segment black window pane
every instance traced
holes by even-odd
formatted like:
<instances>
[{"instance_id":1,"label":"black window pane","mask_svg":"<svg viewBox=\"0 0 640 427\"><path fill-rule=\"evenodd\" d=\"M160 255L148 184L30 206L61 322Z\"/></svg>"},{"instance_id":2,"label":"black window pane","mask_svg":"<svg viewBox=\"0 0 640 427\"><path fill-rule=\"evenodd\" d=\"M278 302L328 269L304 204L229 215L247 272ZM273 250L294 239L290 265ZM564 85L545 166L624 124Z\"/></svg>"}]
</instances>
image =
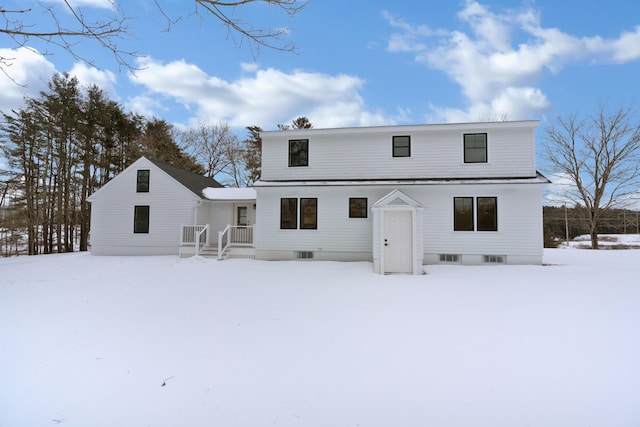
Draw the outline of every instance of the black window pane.
<instances>
[{"instance_id":1,"label":"black window pane","mask_svg":"<svg viewBox=\"0 0 640 427\"><path fill-rule=\"evenodd\" d=\"M281 220L280 229L297 229L297 198L281 198Z\"/></svg>"},{"instance_id":2,"label":"black window pane","mask_svg":"<svg viewBox=\"0 0 640 427\"><path fill-rule=\"evenodd\" d=\"M137 189L136 187L137 192L149 192L149 181L150 171L148 170L138 170L137 173Z\"/></svg>"},{"instance_id":3,"label":"black window pane","mask_svg":"<svg viewBox=\"0 0 640 427\"><path fill-rule=\"evenodd\" d=\"M134 206L134 233L149 233L149 206Z\"/></svg>"},{"instance_id":4,"label":"black window pane","mask_svg":"<svg viewBox=\"0 0 640 427\"><path fill-rule=\"evenodd\" d=\"M317 198L301 198L300 201L301 218L300 219L300 229L317 229Z\"/></svg>"},{"instance_id":5,"label":"black window pane","mask_svg":"<svg viewBox=\"0 0 640 427\"><path fill-rule=\"evenodd\" d=\"M494 197L477 197L477 220L478 222L477 227L478 231L497 231L497 199Z\"/></svg>"},{"instance_id":6,"label":"black window pane","mask_svg":"<svg viewBox=\"0 0 640 427\"><path fill-rule=\"evenodd\" d=\"M367 198L349 198L349 218L367 218Z\"/></svg>"},{"instance_id":7,"label":"black window pane","mask_svg":"<svg viewBox=\"0 0 640 427\"><path fill-rule=\"evenodd\" d=\"M410 157L410 136L392 136L392 152L393 157Z\"/></svg>"},{"instance_id":8,"label":"black window pane","mask_svg":"<svg viewBox=\"0 0 640 427\"><path fill-rule=\"evenodd\" d=\"M473 210L473 197L456 197L454 200L454 231L474 231Z\"/></svg>"},{"instance_id":9,"label":"black window pane","mask_svg":"<svg viewBox=\"0 0 640 427\"><path fill-rule=\"evenodd\" d=\"M479 134L464 134L464 163L487 163L487 134L483 133Z\"/></svg>"},{"instance_id":10,"label":"black window pane","mask_svg":"<svg viewBox=\"0 0 640 427\"><path fill-rule=\"evenodd\" d=\"M308 139L302 139L298 140L289 140L289 167L300 166L308 166Z\"/></svg>"}]
</instances>

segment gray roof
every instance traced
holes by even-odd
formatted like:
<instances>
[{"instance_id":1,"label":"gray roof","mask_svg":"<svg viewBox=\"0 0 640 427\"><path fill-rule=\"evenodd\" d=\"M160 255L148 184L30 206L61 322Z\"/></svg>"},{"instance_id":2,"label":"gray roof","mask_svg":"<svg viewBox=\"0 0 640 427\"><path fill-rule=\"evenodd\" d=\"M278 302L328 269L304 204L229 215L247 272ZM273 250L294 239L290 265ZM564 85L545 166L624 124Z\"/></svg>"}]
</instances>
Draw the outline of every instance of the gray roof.
<instances>
[{"instance_id":1,"label":"gray roof","mask_svg":"<svg viewBox=\"0 0 640 427\"><path fill-rule=\"evenodd\" d=\"M165 163L150 159L147 159L168 174L199 197L203 197L202 190L209 187L221 188L224 186L212 178L207 177L187 171L178 168Z\"/></svg>"}]
</instances>

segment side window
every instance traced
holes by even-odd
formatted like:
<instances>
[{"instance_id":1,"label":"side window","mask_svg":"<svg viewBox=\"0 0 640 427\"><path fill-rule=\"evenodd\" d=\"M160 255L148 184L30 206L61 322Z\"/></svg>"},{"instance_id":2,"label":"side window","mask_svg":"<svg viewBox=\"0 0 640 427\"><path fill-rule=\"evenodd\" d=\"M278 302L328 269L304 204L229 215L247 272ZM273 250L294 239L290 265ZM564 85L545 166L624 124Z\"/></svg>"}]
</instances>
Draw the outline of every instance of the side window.
<instances>
[{"instance_id":1,"label":"side window","mask_svg":"<svg viewBox=\"0 0 640 427\"><path fill-rule=\"evenodd\" d=\"M367 198L349 198L349 218L367 218Z\"/></svg>"},{"instance_id":2,"label":"side window","mask_svg":"<svg viewBox=\"0 0 640 427\"><path fill-rule=\"evenodd\" d=\"M149 186L150 170L137 170L137 180L136 191L139 192L149 192Z\"/></svg>"},{"instance_id":3,"label":"side window","mask_svg":"<svg viewBox=\"0 0 640 427\"><path fill-rule=\"evenodd\" d=\"M464 163L487 163L487 133L477 133L475 134L464 134Z\"/></svg>"},{"instance_id":4,"label":"side window","mask_svg":"<svg viewBox=\"0 0 640 427\"><path fill-rule=\"evenodd\" d=\"M149 233L149 222L150 206L134 206L134 233Z\"/></svg>"},{"instance_id":5,"label":"side window","mask_svg":"<svg viewBox=\"0 0 640 427\"><path fill-rule=\"evenodd\" d=\"M282 229L297 229L297 198L281 198L281 204L280 227Z\"/></svg>"},{"instance_id":6,"label":"side window","mask_svg":"<svg viewBox=\"0 0 640 427\"><path fill-rule=\"evenodd\" d=\"M300 198L300 229L317 229L317 198Z\"/></svg>"},{"instance_id":7,"label":"side window","mask_svg":"<svg viewBox=\"0 0 640 427\"><path fill-rule=\"evenodd\" d=\"M497 231L497 197L477 197L477 231Z\"/></svg>"},{"instance_id":8,"label":"side window","mask_svg":"<svg viewBox=\"0 0 640 427\"><path fill-rule=\"evenodd\" d=\"M454 197L454 231L474 231L473 206L473 197Z\"/></svg>"},{"instance_id":9,"label":"side window","mask_svg":"<svg viewBox=\"0 0 640 427\"><path fill-rule=\"evenodd\" d=\"M288 163L289 167L308 166L308 139L299 139L297 140L289 140L289 159Z\"/></svg>"},{"instance_id":10,"label":"side window","mask_svg":"<svg viewBox=\"0 0 640 427\"><path fill-rule=\"evenodd\" d=\"M411 136L392 136L392 157L410 157L411 153L411 146L410 148L411 140Z\"/></svg>"}]
</instances>

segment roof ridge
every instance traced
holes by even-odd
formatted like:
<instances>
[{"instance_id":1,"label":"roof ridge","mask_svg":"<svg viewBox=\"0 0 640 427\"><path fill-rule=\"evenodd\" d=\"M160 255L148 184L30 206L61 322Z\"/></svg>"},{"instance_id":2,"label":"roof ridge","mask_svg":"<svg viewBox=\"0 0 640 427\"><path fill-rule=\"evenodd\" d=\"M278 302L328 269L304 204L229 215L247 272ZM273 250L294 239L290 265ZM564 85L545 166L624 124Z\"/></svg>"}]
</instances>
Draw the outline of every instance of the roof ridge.
<instances>
[{"instance_id":1,"label":"roof ridge","mask_svg":"<svg viewBox=\"0 0 640 427\"><path fill-rule=\"evenodd\" d=\"M202 190L209 187L220 188L225 187L213 178L208 177L182 169L164 162L162 162L154 159L146 158L151 162L173 178L178 182L191 191L199 197L203 197Z\"/></svg>"}]
</instances>

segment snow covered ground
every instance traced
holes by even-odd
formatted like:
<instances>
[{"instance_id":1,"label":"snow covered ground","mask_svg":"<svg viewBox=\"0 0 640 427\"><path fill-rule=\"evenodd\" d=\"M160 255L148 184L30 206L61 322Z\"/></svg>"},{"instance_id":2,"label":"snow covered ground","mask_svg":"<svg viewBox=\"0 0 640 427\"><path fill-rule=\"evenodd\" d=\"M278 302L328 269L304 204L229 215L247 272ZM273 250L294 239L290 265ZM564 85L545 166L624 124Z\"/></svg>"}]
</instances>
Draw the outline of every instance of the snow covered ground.
<instances>
[{"instance_id":1,"label":"snow covered ground","mask_svg":"<svg viewBox=\"0 0 640 427\"><path fill-rule=\"evenodd\" d=\"M640 234L599 234L598 239L599 247L602 249L640 249ZM573 240L568 242L568 246L575 248L590 249L591 247L590 235L582 235L574 238ZM567 245L564 241L560 246L567 246Z\"/></svg>"},{"instance_id":2,"label":"snow covered ground","mask_svg":"<svg viewBox=\"0 0 640 427\"><path fill-rule=\"evenodd\" d=\"M0 259L0 426L252 426L618 426L640 426L640 250L592 251L573 249L545 249L545 266L427 266L424 276L381 276L372 273L371 263L223 261L169 257L98 257L83 253Z\"/></svg>"}]
</instances>

